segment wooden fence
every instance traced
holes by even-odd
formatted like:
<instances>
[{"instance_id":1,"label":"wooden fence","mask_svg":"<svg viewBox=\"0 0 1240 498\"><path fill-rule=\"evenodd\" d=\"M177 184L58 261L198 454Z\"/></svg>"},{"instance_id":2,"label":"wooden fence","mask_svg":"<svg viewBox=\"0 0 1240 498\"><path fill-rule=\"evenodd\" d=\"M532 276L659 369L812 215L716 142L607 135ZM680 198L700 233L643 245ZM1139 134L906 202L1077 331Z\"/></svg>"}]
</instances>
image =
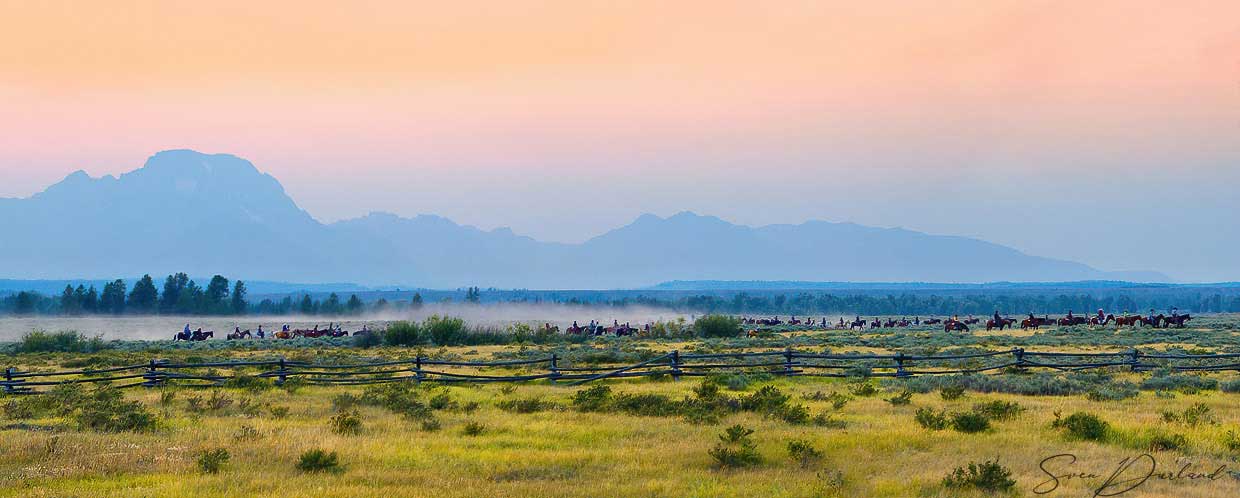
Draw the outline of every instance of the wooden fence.
<instances>
[{"instance_id":1,"label":"wooden fence","mask_svg":"<svg viewBox=\"0 0 1240 498\"><path fill-rule=\"evenodd\" d=\"M279 386L293 378L314 385L355 385L397 382L433 382L446 383L552 381L575 385L603 379L654 376L686 377L730 373L761 373L785 376L841 377L904 377L995 372L1015 368L1068 372L1119 367L1133 371L1161 369L1184 372L1240 371L1240 353L1192 355L1188 354L1143 353L1137 350L1097 353L1025 351L1021 348L980 353L931 355L883 354L840 354L803 352L791 348L780 351L699 354L674 351L629 365L562 366L558 354L538 359L478 362L438 360L427 357L353 364L320 364L280 359L273 360L182 363L153 359L144 364L95 369L42 372L6 368L0 391L11 394L36 394L61 384L111 384L118 388L175 386L184 387L215 387L243 377L271 379Z\"/></svg>"}]
</instances>

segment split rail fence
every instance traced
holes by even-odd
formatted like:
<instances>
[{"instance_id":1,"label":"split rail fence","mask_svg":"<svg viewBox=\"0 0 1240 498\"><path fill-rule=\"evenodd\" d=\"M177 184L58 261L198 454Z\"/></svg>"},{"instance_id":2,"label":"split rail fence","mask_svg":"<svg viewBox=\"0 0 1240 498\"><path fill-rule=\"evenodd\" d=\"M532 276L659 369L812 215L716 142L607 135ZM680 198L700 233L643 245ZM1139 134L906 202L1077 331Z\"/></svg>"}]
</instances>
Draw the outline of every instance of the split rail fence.
<instances>
[{"instance_id":1,"label":"split rail fence","mask_svg":"<svg viewBox=\"0 0 1240 498\"><path fill-rule=\"evenodd\" d=\"M806 352L789 349L778 351L701 354L674 351L630 365L561 366L562 359L556 354L537 359L478 362L438 360L426 357L352 364L321 364L283 359L194 363L179 363L156 359L143 364L107 368L58 371L23 371L12 367L5 369L0 391L9 394L38 394L63 383L110 384L117 388L178 386L183 387L215 387L244 376L270 379L279 386L292 379L312 385L356 385L398 382L427 382L452 383L550 381L575 385L604 379L661 376L678 378L726 373L761 373L786 376L840 377L903 377L997 372L1015 368L1065 372L1117 368L1139 371L1162 369L1184 372L1240 371L1240 353L1216 354L1182 354L1144 353L1138 350L1094 353L1066 352L1039 352L1016 349L966 354L920 355L894 354L839 354Z\"/></svg>"}]
</instances>

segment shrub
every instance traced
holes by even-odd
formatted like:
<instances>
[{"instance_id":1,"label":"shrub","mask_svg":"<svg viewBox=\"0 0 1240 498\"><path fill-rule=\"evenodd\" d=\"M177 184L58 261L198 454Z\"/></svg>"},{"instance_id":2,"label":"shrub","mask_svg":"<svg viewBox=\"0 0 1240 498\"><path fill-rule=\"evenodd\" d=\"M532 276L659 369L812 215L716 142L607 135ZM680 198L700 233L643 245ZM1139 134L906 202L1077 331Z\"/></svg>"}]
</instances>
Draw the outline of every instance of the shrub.
<instances>
[{"instance_id":1,"label":"shrub","mask_svg":"<svg viewBox=\"0 0 1240 498\"><path fill-rule=\"evenodd\" d=\"M245 375L237 375L224 382L224 387L243 389L254 393L258 393L275 387L274 383L268 379L260 377Z\"/></svg>"},{"instance_id":2,"label":"shrub","mask_svg":"<svg viewBox=\"0 0 1240 498\"><path fill-rule=\"evenodd\" d=\"M891 398L884 399L889 403L894 406L903 406L911 404L911 400L913 393L910 391L905 390L898 395Z\"/></svg>"},{"instance_id":3,"label":"shrub","mask_svg":"<svg viewBox=\"0 0 1240 498\"><path fill-rule=\"evenodd\" d=\"M1234 430L1228 430L1224 435L1222 440L1223 446L1228 451L1235 454L1240 454L1240 438Z\"/></svg>"},{"instance_id":4,"label":"shrub","mask_svg":"<svg viewBox=\"0 0 1240 498\"><path fill-rule=\"evenodd\" d=\"M360 433L362 429L362 421L359 413L355 409L350 411L343 411L331 417L329 421L329 425L333 433L344 435L355 435Z\"/></svg>"},{"instance_id":5,"label":"shrub","mask_svg":"<svg viewBox=\"0 0 1240 498\"><path fill-rule=\"evenodd\" d=\"M812 423L817 426L833 429L842 429L846 428L846 422L835 418L829 414L821 413L812 418Z\"/></svg>"},{"instance_id":6,"label":"shrub","mask_svg":"<svg viewBox=\"0 0 1240 498\"><path fill-rule=\"evenodd\" d=\"M73 418L80 428L104 432L120 432L124 431L137 432L153 430L156 425L156 418L138 401L125 401L120 391L113 388L104 386L97 389L81 400L72 412Z\"/></svg>"},{"instance_id":7,"label":"shrub","mask_svg":"<svg viewBox=\"0 0 1240 498\"><path fill-rule=\"evenodd\" d=\"M1061 418L1060 413L1056 412L1052 427L1065 431L1067 437L1074 440L1105 441L1110 430L1109 424L1095 415L1085 412L1076 412L1066 417Z\"/></svg>"},{"instance_id":8,"label":"shrub","mask_svg":"<svg viewBox=\"0 0 1240 498\"><path fill-rule=\"evenodd\" d=\"M699 337L739 337L742 333L740 319L725 315L711 314L700 317L695 321L693 326L695 334Z\"/></svg>"},{"instance_id":9,"label":"shrub","mask_svg":"<svg viewBox=\"0 0 1240 498\"><path fill-rule=\"evenodd\" d=\"M389 324L383 334L383 343L389 346L414 346L422 344L426 342L419 324L411 321L396 321Z\"/></svg>"},{"instance_id":10,"label":"shrub","mask_svg":"<svg viewBox=\"0 0 1240 498\"><path fill-rule=\"evenodd\" d=\"M990 429L989 419L984 415L974 412L957 412L950 415L950 424L953 429L959 432L966 433L977 433Z\"/></svg>"},{"instance_id":11,"label":"shrub","mask_svg":"<svg viewBox=\"0 0 1240 498\"><path fill-rule=\"evenodd\" d=\"M761 458L756 449L756 445L749 437L755 432L738 424L726 429L719 437L720 441L707 453L715 460L717 467L733 468L757 465L761 462Z\"/></svg>"},{"instance_id":12,"label":"shrub","mask_svg":"<svg viewBox=\"0 0 1240 498\"><path fill-rule=\"evenodd\" d=\"M802 468L806 468L821 461L823 457L823 453L812 445L810 441L799 439L795 439L788 442L787 448L790 458L801 465Z\"/></svg>"},{"instance_id":13,"label":"shrub","mask_svg":"<svg viewBox=\"0 0 1240 498\"><path fill-rule=\"evenodd\" d=\"M52 333L41 331L33 331L23 336L17 346L17 352L22 353L47 352L82 353L93 353L110 347L99 336L89 338L75 331L64 331Z\"/></svg>"},{"instance_id":14,"label":"shrub","mask_svg":"<svg viewBox=\"0 0 1240 498\"><path fill-rule=\"evenodd\" d=\"M461 345L467 342L467 333L462 319L451 317L441 317L436 315L428 318L423 322L422 328L434 344L441 346Z\"/></svg>"},{"instance_id":15,"label":"shrub","mask_svg":"<svg viewBox=\"0 0 1240 498\"><path fill-rule=\"evenodd\" d=\"M356 333L352 338L353 347L364 349L380 346L385 342L386 336L386 331L383 333L377 332L373 332L357 335Z\"/></svg>"},{"instance_id":16,"label":"shrub","mask_svg":"<svg viewBox=\"0 0 1240 498\"><path fill-rule=\"evenodd\" d=\"M922 407L917 410L915 414L915 421L922 427L931 430L942 430L946 428L948 424L947 414L943 411L936 412L932 409L927 407Z\"/></svg>"},{"instance_id":17,"label":"shrub","mask_svg":"<svg viewBox=\"0 0 1240 498\"><path fill-rule=\"evenodd\" d=\"M960 386L944 386L940 388L940 395L943 400L950 401L957 400L964 396L965 392L964 388Z\"/></svg>"},{"instance_id":18,"label":"shrub","mask_svg":"<svg viewBox=\"0 0 1240 498\"><path fill-rule=\"evenodd\" d=\"M1148 440L1143 449L1150 451L1170 451L1184 449L1188 444L1187 440L1183 435L1167 433L1156 431L1148 435Z\"/></svg>"},{"instance_id":19,"label":"shrub","mask_svg":"<svg viewBox=\"0 0 1240 498\"><path fill-rule=\"evenodd\" d=\"M1142 381L1140 389L1149 390L1178 391L1188 394L1192 394L1202 390L1212 390L1217 389L1219 384L1217 380L1212 378L1195 375L1177 374L1172 373L1165 375L1155 375Z\"/></svg>"},{"instance_id":20,"label":"shrub","mask_svg":"<svg viewBox=\"0 0 1240 498\"><path fill-rule=\"evenodd\" d=\"M973 405L973 411L989 419L994 420L1005 421L1014 418L1026 409L1015 402L997 400L986 402Z\"/></svg>"},{"instance_id":21,"label":"shrub","mask_svg":"<svg viewBox=\"0 0 1240 498\"><path fill-rule=\"evenodd\" d=\"M271 406L269 409L271 416L276 419L283 419L287 417L290 411L289 407L285 406Z\"/></svg>"},{"instance_id":22,"label":"shrub","mask_svg":"<svg viewBox=\"0 0 1240 498\"><path fill-rule=\"evenodd\" d=\"M299 458L295 468L304 472L312 472L335 471L339 470L339 464L337 452L326 452L321 449L313 449L302 453Z\"/></svg>"},{"instance_id":23,"label":"shrub","mask_svg":"<svg viewBox=\"0 0 1240 498\"><path fill-rule=\"evenodd\" d=\"M348 410L361 403L361 398L352 393L340 393L332 398L332 406L334 411L343 411Z\"/></svg>"},{"instance_id":24,"label":"shrub","mask_svg":"<svg viewBox=\"0 0 1240 498\"><path fill-rule=\"evenodd\" d=\"M879 391L878 387L873 383L868 381L855 382L852 386L850 386L849 391L853 396L862 397L868 397L877 394Z\"/></svg>"},{"instance_id":25,"label":"shrub","mask_svg":"<svg viewBox=\"0 0 1240 498\"><path fill-rule=\"evenodd\" d=\"M230 454L226 449L222 448L215 448L217 449L205 450L196 458L197 467L201 472L209 474L217 474L221 469L230 459Z\"/></svg>"},{"instance_id":26,"label":"shrub","mask_svg":"<svg viewBox=\"0 0 1240 498\"><path fill-rule=\"evenodd\" d=\"M466 436L478 436L483 434L486 429L484 425L478 422L474 421L469 421L463 426L462 430L462 434Z\"/></svg>"},{"instance_id":27,"label":"shrub","mask_svg":"<svg viewBox=\"0 0 1240 498\"><path fill-rule=\"evenodd\" d=\"M974 488L988 492L1010 491L1016 483L1011 477L1011 471L998 463L997 459L993 461L986 461L980 464L972 462L963 467L958 467L951 473L944 477L943 482L944 486L950 488Z\"/></svg>"},{"instance_id":28,"label":"shrub","mask_svg":"<svg viewBox=\"0 0 1240 498\"><path fill-rule=\"evenodd\" d=\"M514 399L502 400L495 405L503 411L517 413L531 413L555 409L559 407L556 403L535 397L536 398Z\"/></svg>"},{"instance_id":29,"label":"shrub","mask_svg":"<svg viewBox=\"0 0 1240 498\"><path fill-rule=\"evenodd\" d=\"M1232 379L1234 380L1227 381L1220 384L1220 388L1223 392L1232 393L1240 393L1240 379Z\"/></svg>"},{"instance_id":30,"label":"shrub","mask_svg":"<svg viewBox=\"0 0 1240 498\"><path fill-rule=\"evenodd\" d=\"M783 407L790 400L790 396L785 394L776 387L767 385L750 395L741 397L740 402L741 409L748 411L763 413L768 413L776 411Z\"/></svg>"},{"instance_id":31,"label":"shrub","mask_svg":"<svg viewBox=\"0 0 1240 498\"><path fill-rule=\"evenodd\" d=\"M420 425L422 431L429 432L435 432L441 429L441 423L438 418L433 417L429 417L421 420Z\"/></svg>"},{"instance_id":32,"label":"shrub","mask_svg":"<svg viewBox=\"0 0 1240 498\"><path fill-rule=\"evenodd\" d=\"M572 397L572 404L577 410L585 412L594 412L603 411L610 400L612 393L610 386L601 384L597 384L588 388L575 392Z\"/></svg>"},{"instance_id":33,"label":"shrub","mask_svg":"<svg viewBox=\"0 0 1240 498\"><path fill-rule=\"evenodd\" d=\"M436 410L445 410L457 408L457 403L452 399L450 394L446 392L441 392L431 397L428 401L429 408Z\"/></svg>"},{"instance_id":34,"label":"shrub","mask_svg":"<svg viewBox=\"0 0 1240 498\"><path fill-rule=\"evenodd\" d=\"M1089 400L1097 402L1108 401L1117 401L1137 397L1139 393L1138 389L1130 383L1126 382L1118 382L1097 387L1089 391L1086 396Z\"/></svg>"}]
</instances>

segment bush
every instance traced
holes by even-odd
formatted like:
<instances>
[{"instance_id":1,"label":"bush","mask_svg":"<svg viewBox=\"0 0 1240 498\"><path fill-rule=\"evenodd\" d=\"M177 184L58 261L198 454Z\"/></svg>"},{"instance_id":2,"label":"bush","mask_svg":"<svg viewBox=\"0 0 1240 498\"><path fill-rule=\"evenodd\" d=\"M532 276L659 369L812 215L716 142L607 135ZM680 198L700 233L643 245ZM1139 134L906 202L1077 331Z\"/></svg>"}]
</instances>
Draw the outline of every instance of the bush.
<instances>
[{"instance_id":1,"label":"bush","mask_svg":"<svg viewBox=\"0 0 1240 498\"><path fill-rule=\"evenodd\" d=\"M823 457L823 453L812 445L812 443L806 440L797 439L789 441L787 447L789 455L792 460L799 463L802 468L807 468L821 461Z\"/></svg>"},{"instance_id":2,"label":"bush","mask_svg":"<svg viewBox=\"0 0 1240 498\"><path fill-rule=\"evenodd\" d=\"M932 409L927 407L922 407L917 410L915 414L915 421L922 427L931 430L942 430L946 428L948 424L947 414L943 411L936 412Z\"/></svg>"},{"instance_id":3,"label":"bush","mask_svg":"<svg viewBox=\"0 0 1240 498\"><path fill-rule=\"evenodd\" d=\"M719 437L720 441L708 453L716 462L717 467L732 468L751 466L761 463L761 458L756 449L756 445L750 438L754 431L739 425L735 425L725 430Z\"/></svg>"},{"instance_id":4,"label":"bush","mask_svg":"<svg viewBox=\"0 0 1240 498\"><path fill-rule=\"evenodd\" d=\"M791 397L775 387L767 385L750 395L741 397L740 404L741 409L761 413L770 413L778 410L788 403Z\"/></svg>"},{"instance_id":5,"label":"bush","mask_svg":"<svg viewBox=\"0 0 1240 498\"><path fill-rule=\"evenodd\" d=\"M451 317L441 317L436 315L428 318L423 322L422 328L434 344L440 346L463 345L468 341L463 319Z\"/></svg>"},{"instance_id":6,"label":"bush","mask_svg":"<svg viewBox=\"0 0 1240 498\"><path fill-rule=\"evenodd\" d=\"M1219 384L1217 380L1212 378L1195 375L1177 374L1172 373L1165 375L1156 375L1146 379L1141 384L1141 389L1148 390L1178 391L1188 394L1192 394L1204 390L1213 390L1218 388Z\"/></svg>"},{"instance_id":7,"label":"bush","mask_svg":"<svg viewBox=\"0 0 1240 498\"><path fill-rule=\"evenodd\" d=\"M1068 438L1074 440L1083 440L1100 442L1105 441L1110 430L1109 424L1095 415L1085 412L1077 412L1065 418L1060 418L1060 413L1056 412L1052 427L1063 430Z\"/></svg>"},{"instance_id":8,"label":"bush","mask_svg":"<svg viewBox=\"0 0 1240 498\"><path fill-rule=\"evenodd\" d=\"M575 392L572 397L572 404L577 410L585 412L598 412L603 411L610 400L612 391L609 386L601 384L597 384L588 388Z\"/></svg>"},{"instance_id":9,"label":"bush","mask_svg":"<svg viewBox=\"0 0 1240 498\"><path fill-rule=\"evenodd\" d=\"M903 406L911 404L911 400L913 393L910 391L905 390L898 395L891 398L884 399L889 403L894 406Z\"/></svg>"},{"instance_id":10,"label":"bush","mask_svg":"<svg viewBox=\"0 0 1240 498\"><path fill-rule=\"evenodd\" d=\"M997 460L980 463L970 462L966 467L958 467L951 473L944 477L943 482L944 486L950 488L974 488L988 492L1010 491L1016 483L1011 477L1011 471L1000 465Z\"/></svg>"},{"instance_id":11,"label":"bush","mask_svg":"<svg viewBox=\"0 0 1240 498\"><path fill-rule=\"evenodd\" d=\"M1138 389L1130 383L1126 382L1120 382L1097 387L1087 393L1087 399L1097 402L1108 401L1117 401L1137 397L1139 393Z\"/></svg>"},{"instance_id":12,"label":"bush","mask_svg":"<svg viewBox=\"0 0 1240 498\"><path fill-rule=\"evenodd\" d=\"M974 412L957 412L950 415L950 424L953 429L959 432L966 433L977 433L990 429L989 419L984 415Z\"/></svg>"},{"instance_id":13,"label":"bush","mask_svg":"<svg viewBox=\"0 0 1240 498\"><path fill-rule=\"evenodd\" d=\"M442 425L438 418L433 417L429 417L421 420L420 425L422 431L429 432L435 432L441 429Z\"/></svg>"},{"instance_id":14,"label":"bush","mask_svg":"<svg viewBox=\"0 0 1240 498\"><path fill-rule=\"evenodd\" d=\"M965 390L962 386L944 386L940 388L940 395L943 400L950 401L957 400L964 396Z\"/></svg>"},{"instance_id":15,"label":"bush","mask_svg":"<svg viewBox=\"0 0 1240 498\"><path fill-rule=\"evenodd\" d=\"M382 332L372 331L372 332L359 335L355 334L352 338L353 346L362 349L367 349L384 344L386 337L386 333Z\"/></svg>"},{"instance_id":16,"label":"bush","mask_svg":"<svg viewBox=\"0 0 1240 498\"><path fill-rule=\"evenodd\" d=\"M462 430L462 434L466 436L478 436L483 434L486 429L484 425L478 422L474 421L469 421L463 426Z\"/></svg>"},{"instance_id":17,"label":"bush","mask_svg":"<svg viewBox=\"0 0 1240 498\"><path fill-rule=\"evenodd\" d=\"M1210 407L1202 403L1196 403L1179 414L1169 411L1163 412L1163 421L1170 423L1181 422L1188 426L1195 427L1202 424L1216 424L1217 422Z\"/></svg>"},{"instance_id":18,"label":"bush","mask_svg":"<svg viewBox=\"0 0 1240 498\"><path fill-rule=\"evenodd\" d=\"M821 413L812 418L812 423L816 426L833 429L844 429L847 425L845 421L839 420L829 414Z\"/></svg>"},{"instance_id":19,"label":"bush","mask_svg":"<svg viewBox=\"0 0 1240 498\"><path fill-rule=\"evenodd\" d=\"M1220 388L1223 392L1232 393L1240 393L1240 379L1232 379L1234 380L1227 381L1220 384Z\"/></svg>"},{"instance_id":20,"label":"bush","mask_svg":"<svg viewBox=\"0 0 1240 498\"><path fill-rule=\"evenodd\" d=\"M72 411L72 415L79 428L105 432L139 432L153 430L156 425L156 418L138 401L125 401L120 391L113 388L104 386L85 396Z\"/></svg>"},{"instance_id":21,"label":"bush","mask_svg":"<svg viewBox=\"0 0 1240 498\"><path fill-rule=\"evenodd\" d=\"M343 411L331 417L329 421L329 425L333 433L343 435L353 435L360 434L362 430L362 422L359 412L355 410Z\"/></svg>"},{"instance_id":22,"label":"bush","mask_svg":"<svg viewBox=\"0 0 1240 498\"><path fill-rule=\"evenodd\" d=\"M290 411L289 407L285 406L271 406L269 409L271 416L276 419L282 419L287 417Z\"/></svg>"},{"instance_id":23,"label":"bush","mask_svg":"<svg viewBox=\"0 0 1240 498\"><path fill-rule=\"evenodd\" d=\"M531 413L555 409L559 407L556 403L535 397L536 398L514 399L502 400L495 405L503 411L517 413Z\"/></svg>"},{"instance_id":24,"label":"bush","mask_svg":"<svg viewBox=\"0 0 1240 498\"><path fill-rule=\"evenodd\" d=\"M1142 449L1150 451L1170 451L1183 449L1188 446L1187 440L1183 435L1167 433L1156 431L1149 434L1147 442Z\"/></svg>"},{"instance_id":25,"label":"bush","mask_svg":"<svg viewBox=\"0 0 1240 498\"><path fill-rule=\"evenodd\" d=\"M978 403L973 406L973 411L991 420L1005 421L1014 418L1024 411L1025 408L1014 402L998 400L994 400L983 403Z\"/></svg>"},{"instance_id":26,"label":"bush","mask_svg":"<svg viewBox=\"0 0 1240 498\"><path fill-rule=\"evenodd\" d=\"M725 315L711 314L713 315L705 315L697 319L693 325L695 334L699 337L739 337L742 333L740 319Z\"/></svg>"},{"instance_id":27,"label":"bush","mask_svg":"<svg viewBox=\"0 0 1240 498\"><path fill-rule=\"evenodd\" d=\"M109 347L100 336L89 338L77 332L71 331L64 331L53 333L42 331L33 331L23 336L17 346L17 352L22 353L46 352L91 353L106 349Z\"/></svg>"},{"instance_id":28,"label":"bush","mask_svg":"<svg viewBox=\"0 0 1240 498\"><path fill-rule=\"evenodd\" d=\"M395 321L388 325L385 331L384 329L382 339L383 343L389 346L414 346L423 344L426 342L420 326L417 322L407 321Z\"/></svg>"},{"instance_id":29,"label":"bush","mask_svg":"<svg viewBox=\"0 0 1240 498\"><path fill-rule=\"evenodd\" d=\"M1223 447L1233 454L1240 454L1240 438L1234 430L1228 430L1224 435L1222 439Z\"/></svg>"},{"instance_id":30,"label":"bush","mask_svg":"<svg viewBox=\"0 0 1240 498\"><path fill-rule=\"evenodd\" d=\"M296 465L296 469L306 472L338 471L340 467L337 453L333 451L329 453L319 449L313 449L302 453Z\"/></svg>"},{"instance_id":31,"label":"bush","mask_svg":"<svg viewBox=\"0 0 1240 498\"><path fill-rule=\"evenodd\" d=\"M868 397L877 394L879 391L878 387L873 383L868 381L855 382L849 389L849 390L852 395L858 397Z\"/></svg>"},{"instance_id":32,"label":"bush","mask_svg":"<svg viewBox=\"0 0 1240 498\"><path fill-rule=\"evenodd\" d=\"M218 474L221 469L230 459L230 454L226 449L220 448L215 449L206 450L199 454L196 460L197 466L201 472L209 474Z\"/></svg>"}]
</instances>

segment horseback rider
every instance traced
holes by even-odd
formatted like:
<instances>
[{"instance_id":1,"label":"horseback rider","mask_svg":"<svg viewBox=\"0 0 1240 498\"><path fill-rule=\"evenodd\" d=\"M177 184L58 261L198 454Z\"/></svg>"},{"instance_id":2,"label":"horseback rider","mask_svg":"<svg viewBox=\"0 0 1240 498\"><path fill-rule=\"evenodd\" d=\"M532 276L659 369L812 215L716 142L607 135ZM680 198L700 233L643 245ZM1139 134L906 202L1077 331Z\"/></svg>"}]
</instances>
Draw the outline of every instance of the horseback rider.
<instances>
[{"instance_id":1,"label":"horseback rider","mask_svg":"<svg viewBox=\"0 0 1240 498\"><path fill-rule=\"evenodd\" d=\"M260 324L257 329L257 333L256 334L258 338L265 338L265 334L261 324Z\"/></svg>"},{"instance_id":2,"label":"horseback rider","mask_svg":"<svg viewBox=\"0 0 1240 498\"><path fill-rule=\"evenodd\" d=\"M1001 324L1001 319L1000 314L998 310L995 310L993 316L993 321L997 326L1000 322Z\"/></svg>"},{"instance_id":3,"label":"horseback rider","mask_svg":"<svg viewBox=\"0 0 1240 498\"><path fill-rule=\"evenodd\" d=\"M1178 318L1179 316L1177 307L1173 306L1170 310L1170 317L1174 318Z\"/></svg>"},{"instance_id":4,"label":"horseback rider","mask_svg":"<svg viewBox=\"0 0 1240 498\"><path fill-rule=\"evenodd\" d=\"M1028 320L1029 320L1031 324L1037 322L1037 320L1032 312L1028 312Z\"/></svg>"},{"instance_id":5,"label":"horseback rider","mask_svg":"<svg viewBox=\"0 0 1240 498\"><path fill-rule=\"evenodd\" d=\"M1067 314L1066 318L1068 321L1072 321L1074 317L1073 315L1073 311L1071 310L1069 310Z\"/></svg>"},{"instance_id":6,"label":"horseback rider","mask_svg":"<svg viewBox=\"0 0 1240 498\"><path fill-rule=\"evenodd\" d=\"M1098 309L1097 312L1097 319L1099 323L1101 323L1105 320L1105 316L1104 311L1103 309Z\"/></svg>"},{"instance_id":7,"label":"horseback rider","mask_svg":"<svg viewBox=\"0 0 1240 498\"><path fill-rule=\"evenodd\" d=\"M1155 309L1151 308L1149 311L1148 320L1153 326L1157 327L1157 325L1155 313Z\"/></svg>"},{"instance_id":8,"label":"horseback rider","mask_svg":"<svg viewBox=\"0 0 1240 498\"><path fill-rule=\"evenodd\" d=\"M288 332L290 331L290 327L287 323L282 326L282 332Z\"/></svg>"}]
</instances>

